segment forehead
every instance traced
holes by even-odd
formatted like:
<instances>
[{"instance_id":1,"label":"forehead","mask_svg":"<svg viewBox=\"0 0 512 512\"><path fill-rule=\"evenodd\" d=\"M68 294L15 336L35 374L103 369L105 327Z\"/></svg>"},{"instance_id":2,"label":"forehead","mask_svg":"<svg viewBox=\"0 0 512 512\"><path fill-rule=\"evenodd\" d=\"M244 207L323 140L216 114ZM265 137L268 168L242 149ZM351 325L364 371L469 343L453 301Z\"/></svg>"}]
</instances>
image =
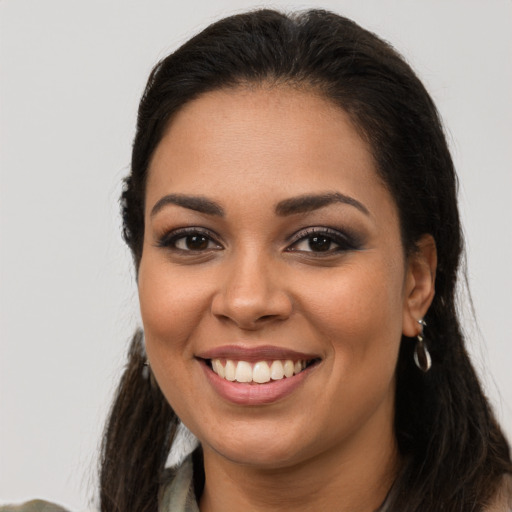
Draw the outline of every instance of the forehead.
<instances>
[{"instance_id":1,"label":"forehead","mask_svg":"<svg viewBox=\"0 0 512 512\"><path fill-rule=\"evenodd\" d=\"M212 91L185 105L172 120L154 154L149 169L147 192L147 206L157 200L159 194L173 192L228 196L234 193L249 200L262 189L277 200L293 195L314 191L334 190L364 197L387 192L377 173L372 153L345 111L318 94L285 86L271 87L258 86Z\"/></svg>"}]
</instances>

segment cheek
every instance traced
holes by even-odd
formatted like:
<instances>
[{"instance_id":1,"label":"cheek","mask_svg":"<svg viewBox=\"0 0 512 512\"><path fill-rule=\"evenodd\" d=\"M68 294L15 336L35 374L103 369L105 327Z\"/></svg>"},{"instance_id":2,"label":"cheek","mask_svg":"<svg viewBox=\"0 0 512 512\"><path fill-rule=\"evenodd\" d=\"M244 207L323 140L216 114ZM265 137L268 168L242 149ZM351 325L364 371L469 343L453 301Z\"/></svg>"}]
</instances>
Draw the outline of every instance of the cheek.
<instances>
[{"instance_id":1,"label":"cheek","mask_svg":"<svg viewBox=\"0 0 512 512\"><path fill-rule=\"evenodd\" d=\"M344 364L358 363L369 358L376 360L380 357L395 358L401 338L403 301L403 271L396 263L376 260L373 264L369 264L374 258L368 257L366 261L346 267L333 274L326 274L325 278L316 281L315 286L308 286L308 295L303 297L302 306L310 321L328 341L332 351L345 353L345 357L339 357Z\"/></svg>"},{"instance_id":2,"label":"cheek","mask_svg":"<svg viewBox=\"0 0 512 512\"><path fill-rule=\"evenodd\" d=\"M142 258L139 269L138 282L139 299L145 339L146 348L152 371L162 392L177 414L186 418L187 404L195 402L190 384L190 372L194 362L193 352L189 341L197 329L207 303L205 299L206 290L200 286L201 281L193 280L185 269L171 268L166 260L149 254Z\"/></svg>"},{"instance_id":3,"label":"cheek","mask_svg":"<svg viewBox=\"0 0 512 512\"><path fill-rule=\"evenodd\" d=\"M171 268L169 264L156 258L149 256L146 259L142 258L138 280L139 300L147 345L160 345L166 349L182 348L192 332L199 323L199 319L208 308L208 289L201 279L197 279L190 275L191 271L187 269Z\"/></svg>"}]
</instances>

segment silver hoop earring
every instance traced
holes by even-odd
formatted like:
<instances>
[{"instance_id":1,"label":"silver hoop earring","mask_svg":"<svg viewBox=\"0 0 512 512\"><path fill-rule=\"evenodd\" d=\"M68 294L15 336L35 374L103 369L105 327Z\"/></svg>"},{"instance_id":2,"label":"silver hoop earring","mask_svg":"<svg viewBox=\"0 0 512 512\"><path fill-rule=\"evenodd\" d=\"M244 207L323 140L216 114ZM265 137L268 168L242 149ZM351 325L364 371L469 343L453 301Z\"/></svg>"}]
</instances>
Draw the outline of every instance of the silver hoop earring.
<instances>
[{"instance_id":1,"label":"silver hoop earring","mask_svg":"<svg viewBox=\"0 0 512 512\"><path fill-rule=\"evenodd\" d=\"M148 380L150 376L150 367L148 359L146 359L143 364L142 372L142 376L144 380Z\"/></svg>"},{"instance_id":2,"label":"silver hoop earring","mask_svg":"<svg viewBox=\"0 0 512 512\"><path fill-rule=\"evenodd\" d=\"M418 322L421 326L421 332L417 335L417 339L416 344L414 350L414 361L416 365L419 369L425 373L429 371L432 365L431 357L426 344L423 337L423 329L426 325L426 322L422 319L418 320Z\"/></svg>"},{"instance_id":3,"label":"silver hoop earring","mask_svg":"<svg viewBox=\"0 0 512 512\"><path fill-rule=\"evenodd\" d=\"M152 389L158 389L159 387L153 373L148 359L146 358L143 363L142 368L142 377L145 381L149 381L150 385Z\"/></svg>"}]
</instances>

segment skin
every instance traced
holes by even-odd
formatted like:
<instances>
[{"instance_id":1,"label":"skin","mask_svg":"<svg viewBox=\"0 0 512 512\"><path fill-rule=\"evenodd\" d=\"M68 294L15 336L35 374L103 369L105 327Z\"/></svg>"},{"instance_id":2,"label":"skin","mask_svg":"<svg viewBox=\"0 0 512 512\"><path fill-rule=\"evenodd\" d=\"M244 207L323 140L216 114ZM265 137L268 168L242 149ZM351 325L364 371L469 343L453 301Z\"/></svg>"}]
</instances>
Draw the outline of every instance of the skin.
<instances>
[{"instance_id":1,"label":"skin","mask_svg":"<svg viewBox=\"0 0 512 512\"><path fill-rule=\"evenodd\" d=\"M200 506L202 511L243 510L275 510L374 511L383 501L400 465L393 432L395 370L401 334L413 337L421 330L417 320L424 316L433 298L436 258L432 237L423 236L414 255L406 257L402 248L396 204L376 173L372 154L343 110L311 92L288 88L260 86L210 92L184 106L172 121L151 160L146 194L145 237L138 279L140 302L149 362L163 393L180 418L198 437L204 449L206 483ZM322 360L292 394L277 402L259 406L236 405L221 398L208 381L196 354L228 343L246 347L270 345L317 355ZM351 204L337 202L309 211L288 215L276 214L276 204L291 197L338 192L359 202L367 212ZM203 213L171 203L155 206L167 194L199 195L215 202L223 209L224 216ZM350 243L327 241L328 251L317 251L304 229L327 227L348 236ZM211 239L202 250L188 251L187 239L169 236L184 227L207 229Z\"/></svg>"}]
</instances>

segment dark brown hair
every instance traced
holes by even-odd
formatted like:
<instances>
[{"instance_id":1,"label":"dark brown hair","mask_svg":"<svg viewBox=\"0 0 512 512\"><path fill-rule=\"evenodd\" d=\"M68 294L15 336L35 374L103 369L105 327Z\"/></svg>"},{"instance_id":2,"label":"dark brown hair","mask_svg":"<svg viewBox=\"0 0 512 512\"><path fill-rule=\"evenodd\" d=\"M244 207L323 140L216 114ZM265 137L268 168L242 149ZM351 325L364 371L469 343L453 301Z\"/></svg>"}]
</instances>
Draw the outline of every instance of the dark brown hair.
<instances>
[{"instance_id":1,"label":"dark brown hair","mask_svg":"<svg viewBox=\"0 0 512 512\"><path fill-rule=\"evenodd\" d=\"M379 173L398 205L404 250L409 254L422 234L429 233L435 238L438 254L435 298L426 318L427 332L433 367L426 375L414 367L411 340L402 339L397 371L395 431L399 449L406 463L394 489L390 510L411 512L442 511L480 512L496 491L501 475L512 470L508 445L495 420L466 352L455 306L456 280L463 246L457 203L456 175L438 114L428 93L409 66L390 45L346 18L319 9L289 16L269 9L233 16L214 23L161 62L153 69L140 104L130 175L126 179L122 199L124 234L138 268L143 248L145 186L149 161L173 115L186 103L211 90L232 87L246 83L302 86L320 93L346 111L372 148ZM119 387L105 435L101 465L101 511L156 511L164 463L174 435L176 416L156 386L144 377L141 334L137 333L132 341L126 370Z\"/></svg>"}]
</instances>

